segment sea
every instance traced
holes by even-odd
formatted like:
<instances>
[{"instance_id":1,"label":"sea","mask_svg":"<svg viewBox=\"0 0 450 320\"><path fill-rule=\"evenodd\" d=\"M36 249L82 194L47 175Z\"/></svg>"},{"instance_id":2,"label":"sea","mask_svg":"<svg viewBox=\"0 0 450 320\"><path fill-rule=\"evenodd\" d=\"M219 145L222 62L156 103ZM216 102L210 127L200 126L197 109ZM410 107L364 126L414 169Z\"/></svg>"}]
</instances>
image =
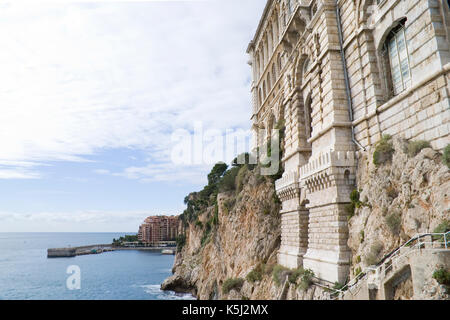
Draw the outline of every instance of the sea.
<instances>
[{"instance_id":1,"label":"sea","mask_svg":"<svg viewBox=\"0 0 450 320\"><path fill-rule=\"evenodd\" d=\"M191 300L195 298L190 295L161 291L160 286L164 279L170 276L175 256L146 251L133 250L106 252L99 254L78 256L70 258L47 258L47 248L71 247L87 245L112 243L113 238L119 238L127 233L0 233L0 300Z\"/></svg>"}]
</instances>

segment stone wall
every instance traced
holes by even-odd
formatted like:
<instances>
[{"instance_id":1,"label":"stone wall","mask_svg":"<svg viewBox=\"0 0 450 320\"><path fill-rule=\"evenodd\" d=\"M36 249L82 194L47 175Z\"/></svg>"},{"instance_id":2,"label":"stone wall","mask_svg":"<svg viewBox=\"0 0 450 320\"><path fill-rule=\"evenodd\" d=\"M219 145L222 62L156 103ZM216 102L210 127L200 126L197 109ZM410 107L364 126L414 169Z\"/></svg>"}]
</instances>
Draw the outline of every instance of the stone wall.
<instances>
[{"instance_id":1,"label":"stone wall","mask_svg":"<svg viewBox=\"0 0 450 320\"><path fill-rule=\"evenodd\" d=\"M344 49L347 62L353 108L356 139L366 148L379 140L381 134L388 134L414 140L425 140L430 142L435 149L442 150L449 142L449 102L449 73L450 69L448 31L449 11L445 1L426 1L422 0L400 1L391 0L367 7L358 7L363 10L355 20L355 14L358 4L365 1L348 1L340 2L344 34ZM383 60L384 41L394 25L403 18L406 18L405 28L410 60L412 86L394 98L386 83L390 76L385 70Z\"/></svg>"},{"instance_id":2,"label":"stone wall","mask_svg":"<svg viewBox=\"0 0 450 320\"><path fill-rule=\"evenodd\" d=\"M290 268L302 266L310 268L324 280L344 282L349 276L348 228L345 207L350 202L349 194L355 187L356 166L354 152L359 149L369 150L386 134L411 140L428 140L435 150L442 150L450 141L450 85L450 52L449 37L450 15L447 2L440 0L383 0L269 0L254 38L248 47L253 71L252 95L254 113L252 117L255 140L260 145L267 139L276 122L283 120L285 126L284 159L285 174L277 183L277 192L283 203L282 216L282 243L278 256L279 263ZM401 74L404 81L404 90L394 93L390 61L385 45L394 30L404 25L409 71ZM348 74L348 89L345 83Z\"/></svg>"}]
</instances>

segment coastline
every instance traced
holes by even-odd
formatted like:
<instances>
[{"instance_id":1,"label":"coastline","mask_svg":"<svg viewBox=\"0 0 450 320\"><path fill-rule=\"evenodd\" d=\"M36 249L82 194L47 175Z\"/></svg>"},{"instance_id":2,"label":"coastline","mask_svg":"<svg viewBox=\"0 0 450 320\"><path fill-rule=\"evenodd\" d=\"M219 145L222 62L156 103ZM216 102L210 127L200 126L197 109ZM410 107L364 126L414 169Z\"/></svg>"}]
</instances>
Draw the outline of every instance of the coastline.
<instances>
[{"instance_id":1,"label":"coastline","mask_svg":"<svg viewBox=\"0 0 450 320\"><path fill-rule=\"evenodd\" d=\"M135 247L115 246L112 244L98 244L96 245L92 245L75 247L59 248L51 248L47 249L47 258L54 258L73 257L81 255L96 254L100 254L104 252L109 252L119 250L149 251L154 252L158 252L158 251L162 254L169 254L174 255L176 251L176 247Z\"/></svg>"}]
</instances>

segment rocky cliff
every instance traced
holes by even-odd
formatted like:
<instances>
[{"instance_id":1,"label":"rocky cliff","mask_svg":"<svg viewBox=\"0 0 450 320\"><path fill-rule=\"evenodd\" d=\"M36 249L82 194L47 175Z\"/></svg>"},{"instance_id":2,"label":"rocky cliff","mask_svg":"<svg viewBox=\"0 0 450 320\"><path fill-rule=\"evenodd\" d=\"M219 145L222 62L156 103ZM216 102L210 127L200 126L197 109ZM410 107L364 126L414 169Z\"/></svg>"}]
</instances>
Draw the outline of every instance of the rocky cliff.
<instances>
[{"instance_id":1,"label":"rocky cliff","mask_svg":"<svg viewBox=\"0 0 450 320\"><path fill-rule=\"evenodd\" d=\"M280 241L280 226L279 203L274 192L273 180L269 177L259 176L257 169L251 170L247 166L240 168L239 181L240 186L235 186L234 190L218 193L216 203L200 212L194 221L190 221L186 226L186 238L184 246L177 253L173 269L174 275L165 281L162 289L168 289L191 292L200 299L225 299L229 298L244 299L270 299L276 296L279 290L272 283L268 268L260 281L253 283L245 280L247 274L260 265L273 266L276 262L276 255ZM208 233L207 228L208 223L216 213L218 221ZM232 288L225 294L223 289L225 282L230 283Z\"/></svg>"},{"instance_id":2,"label":"rocky cliff","mask_svg":"<svg viewBox=\"0 0 450 320\"><path fill-rule=\"evenodd\" d=\"M354 269L374 264L385 255L419 233L431 232L444 222L450 218L450 170L442 161L442 155L425 145L415 150L406 141L399 139L388 139L392 149L387 150L391 156L375 166L373 153L361 153L358 162L357 186L359 194L358 208L349 216L349 246L353 254L353 263Z\"/></svg>"},{"instance_id":3,"label":"rocky cliff","mask_svg":"<svg viewBox=\"0 0 450 320\"><path fill-rule=\"evenodd\" d=\"M225 173L221 179L228 177L228 188L223 188L223 180L216 191L207 191L206 196L199 193L191 194L186 201L191 211L185 212L185 236L176 257L173 269L174 275L163 282L162 289L192 293L200 299L333 299L332 291L313 284L314 275L303 269L288 270L276 264L280 240L280 204L274 190L274 178L261 176L258 169L242 166L233 169L231 174ZM448 220L450 216L449 202L450 182L450 170L442 161L442 154L431 149L423 142L412 144L399 139L385 138L368 152L359 152L356 188L351 196L352 204L348 206L349 220L349 236L348 245L352 252L350 278L354 277L366 267L377 263L387 254L417 234L435 230L444 231L449 229ZM429 273L423 292L415 294L424 298L447 299L446 287L438 284ZM396 299L407 299L412 297L412 283L405 282L395 293ZM440 266L430 266L429 270L434 270Z\"/></svg>"},{"instance_id":4,"label":"rocky cliff","mask_svg":"<svg viewBox=\"0 0 450 320\"><path fill-rule=\"evenodd\" d=\"M419 233L438 232L444 232L449 230L450 208L450 169L442 162L442 154L430 148L425 141L408 142L402 139L393 139L387 136L369 152L359 153L357 181L357 189L352 196L353 203L349 209L349 238L348 243L353 255L352 260L351 277L355 276L366 267L377 264L383 257ZM414 296L426 299L439 298L448 299L445 286L440 286L432 276L433 271L439 268L449 266L429 266L426 283L421 292L416 292ZM413 297L412 286L406 282L397 293L396 299L409 299ZM436 288L428 293L429 286Z\"/></svg>"}]
</instances>

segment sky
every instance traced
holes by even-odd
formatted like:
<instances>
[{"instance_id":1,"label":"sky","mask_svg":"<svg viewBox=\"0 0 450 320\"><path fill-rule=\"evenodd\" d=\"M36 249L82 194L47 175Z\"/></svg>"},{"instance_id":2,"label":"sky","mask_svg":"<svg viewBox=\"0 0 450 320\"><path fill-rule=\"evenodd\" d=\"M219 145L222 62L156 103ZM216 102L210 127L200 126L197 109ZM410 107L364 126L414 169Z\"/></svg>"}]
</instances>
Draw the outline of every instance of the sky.
<instances>
[{"instance_id":1,"label":"sky","mask_svg":"<svg viewBox=\"0 0 450 320\"><path fill-rule=\"evenodd\" d=\"M218 159L229 162L230 156L246 149L227 150L226 154L209 150L216 156L194 159L211 143L228 132L248 131L250 127L251 107L250 83L251 75L246 49L255 32L265 4L263 0L148 1L115 1L111 0L83 1L56 0L50 1L0 0L0 232L136 232L139 225L147 215L179 215L185 208L183 201L187 194L201 189L207 182L206 175ZM203 149L195 149L196 137L201 136ZM192 149L193 155L185 155Z\"/></svg>"}]
</instances>

